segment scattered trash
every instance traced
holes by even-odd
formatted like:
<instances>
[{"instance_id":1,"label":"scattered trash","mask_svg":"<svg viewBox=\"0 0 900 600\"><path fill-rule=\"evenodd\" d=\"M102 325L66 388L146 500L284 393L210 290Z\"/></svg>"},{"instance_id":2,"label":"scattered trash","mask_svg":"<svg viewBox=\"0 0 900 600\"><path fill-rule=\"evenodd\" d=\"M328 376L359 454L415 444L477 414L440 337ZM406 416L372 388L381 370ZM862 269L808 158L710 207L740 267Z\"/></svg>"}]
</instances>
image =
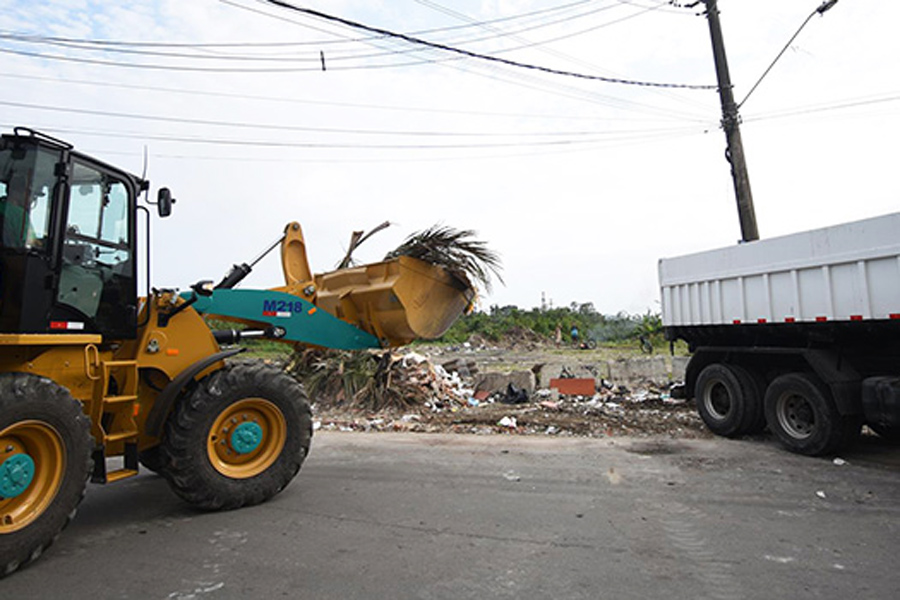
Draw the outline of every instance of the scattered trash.
<instances>
[{"instance_id":1,"label":"scattered trash","mask_svg":"<svg viewBox=\"0 0 900 600\"><path fill-rule=\"evenodd\" d=\"M517 420L515 417L505 416L496 424L499 426L513 429L517 427Z\"/></svg>"},{"instance_id":2,"label":"scattered trash","mask_svg":"<svg viewBox=\"0 0 900 600\"><path fill-rule=\"evenodd\" d=\"M508 432L519 434L593 437L662 435L699 438L711 436L690 403L673 399L670 385L649 380L612 382L602 377L602 369L586 363L568 368L570 374L590 372L593 376L583 394L560 394L559 389L538 387L531 392L507 381L494 391L475 388L485 375L496 372L509 375L510 356L508 351L472 336L468 346L417 346L413 350L322 354L310 353L298 354L288 369L304 382L310 397L314 399L315 429L338 431L400 431L462 433L486 435ZM543 364L545 386L551 369L561 368L546 360ZM580 381L577 376L561 380L570 385ZM512 361L536 363L532 358L520 359L513 355ZM524 333L520 338L530 344Z\"/></svg>"},{"instance_id":3,"label":"scattered trash","mask_svg":"<svg viewBox=\"0 0 900 600\"><path fill-rule=\"evenodd\" d=\"M820 490L821 491L817 491L816 494L819 498L824 499L826 498L826 496L825 492Z\"/></svg>"},{"instance_id":4,"label":"scattered trash","mask_svg":"<svg viewBox=\"0 0 900 600\"><path fill-rule=\"evenodd\" d=\"M606 476L610 484L614 485L618 485L621 481L621 477L614 467L610 467L606 474Z\"/></svg>"},{"instance_id":5,"label":"scattered trash","mask_svg":"<svg viewBox=\"0 0 900 600\"><path fill-rule=\"evenodd\" d=\"M837 457L833 459L833 464L839 466L843 466L848 464L848 462L841 458Z\"/></svg>"},{"instance_id":6,"label":"scattered trash","mask_svg":"<svg viewBox=\"0 0 900 600\"><path fill-rule=\"evenodd\" d=\"M504 404L523 404L529 401L528 393L523 389L516 388L511 382L507 387L504 395L500 398L500 402Z\"/></svg>"},{"instance_id":7,"label":"scattered trash","mask_svg":"<svg viewBox=\"0 0 900 600\"><path fill-rule=\"evenodd\" d=\"M510 481L517 482L521 480L521 477L513 471L506 471L503 476L506 480Z\"/></svg>"},{"instance_id":8,"label":"scattered trash","mask_svg":"<svg viewBox=\"0 0 900 600\"><path fill-rule=\"evenodd\" d=\"M649 398L649 393L645 390L639 390L633 394L631 399L636 402L643 402Z\"/></svg>"}]
</instances>

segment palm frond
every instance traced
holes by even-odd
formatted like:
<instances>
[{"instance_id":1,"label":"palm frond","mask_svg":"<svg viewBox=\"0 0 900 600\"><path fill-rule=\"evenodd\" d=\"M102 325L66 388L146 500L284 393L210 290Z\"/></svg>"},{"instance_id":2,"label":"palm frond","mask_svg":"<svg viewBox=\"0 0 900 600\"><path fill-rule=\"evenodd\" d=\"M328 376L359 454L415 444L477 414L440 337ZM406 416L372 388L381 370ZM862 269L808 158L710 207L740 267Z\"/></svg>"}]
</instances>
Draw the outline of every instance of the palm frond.
<instances>
[{"instance_id":1,"label":"palm frond","mask_svg":"<svg viewBox=\"0 0 900 600\"><path fill-rule=\"evenodd\" d=\"M500 272L502 269L499 254L489 249L484 241L473 239L475 232L471 230L460 230L442 225L435 225L420 232L412 234L397 248L385 256L386 260L403 256L408 256L422 260L441 267L465 283L471 285L472 281L483 286L486 291L491 292L491 274L503 283Z\"/></svg>"}]
</instances>

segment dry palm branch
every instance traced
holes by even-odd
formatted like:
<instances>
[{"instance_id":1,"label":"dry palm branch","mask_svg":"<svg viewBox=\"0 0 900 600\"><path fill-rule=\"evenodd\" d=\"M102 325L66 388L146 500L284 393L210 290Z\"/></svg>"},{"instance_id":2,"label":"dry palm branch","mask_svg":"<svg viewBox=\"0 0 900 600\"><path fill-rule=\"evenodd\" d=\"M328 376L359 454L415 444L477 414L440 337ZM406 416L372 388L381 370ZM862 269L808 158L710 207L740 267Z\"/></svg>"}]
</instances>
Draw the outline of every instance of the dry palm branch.
<instances>
[{"instance_id":1,"label":"dry palm branch","mask_svg":"<svg viewBox=\"0 0 900 600\"><path fill-rule=\"evenodd\" d=\"M482 285L488 293L491 289L491 273L502 283L500 258L497 253L487 248L485 241L472 239L476 232L469 230L459 230L443 225L435 225L427 229L411 235L396 249L386 255L385 260L405 256L416 258L444 268L447 272L468 284L473 281Z\"/></svg>"},{"instance_id":2,"label":"dry palm branch","mask_svg":"<svg viewBox=\"0 0 900 600\"><path fill-rule=\"evenodd\" d=\"M349 247L344 257L338 264L337 269L344 269L355 265L352 255L356 248L374 234L390 226L390 221L385 221L371 230L367 233L363 231L356 231L352 232Z\"/></svg>"}]
</instances>

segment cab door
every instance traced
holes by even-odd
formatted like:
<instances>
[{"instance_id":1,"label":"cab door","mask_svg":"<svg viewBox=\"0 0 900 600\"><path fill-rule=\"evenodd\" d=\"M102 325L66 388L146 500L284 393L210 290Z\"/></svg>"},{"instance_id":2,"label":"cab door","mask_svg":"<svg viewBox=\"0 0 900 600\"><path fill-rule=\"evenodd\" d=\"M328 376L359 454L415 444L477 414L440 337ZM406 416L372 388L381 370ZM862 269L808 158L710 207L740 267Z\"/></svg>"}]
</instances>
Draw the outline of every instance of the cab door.
<instances>
[{"instance_id":1,"label":"cab door","mask_svg":"<svg viewBox=\"0 0 900 600\"><path fill-rule=\"evenodd\" d=\"M136 190L129 179L103 167L74 157L70 166L66 207L62 221L62 233L59 251L59 273L54 305L51 314L51 329L99 333L115 339L132 339L136 334L137 294L135 256L135 202Z\"/></svg>"}]
</instances>

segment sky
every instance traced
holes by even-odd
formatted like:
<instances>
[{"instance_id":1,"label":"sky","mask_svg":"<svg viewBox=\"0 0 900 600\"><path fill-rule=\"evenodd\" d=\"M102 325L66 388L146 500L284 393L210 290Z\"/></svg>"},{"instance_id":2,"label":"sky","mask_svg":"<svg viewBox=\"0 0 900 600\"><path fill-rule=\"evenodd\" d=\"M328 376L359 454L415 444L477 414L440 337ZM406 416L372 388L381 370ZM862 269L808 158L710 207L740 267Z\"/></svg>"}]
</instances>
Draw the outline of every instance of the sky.
<instances>
[{"instance_id":1,"label":"sky","mask_svg":"<svg viewBox=\"0 0 900 600\"><path fill-rule=\"evenodd\" d=\"M164 0L115 3L87 0L0 0L0 130L24 125L72 142L77 149L151 180L151 196L165 185L177 199L171 218L151 220L151 286L186 288L197 280L219 280L233 263L250 262L278 238L287 222L301 222L313 272L331 271L343 256L352 231L393 223L355 251L356 260L375 263L409 235L436 224L471 230L502 258L503 282L482 293L481 306L566 306L591 302L602 314L658 312L657 260L738 243L740 228L728 164L707 21L699 10L660 0L289 0L296 6L459 50L527 65L517 66L407 41L255 0ZM840 0L831 10L810 20L750 96L751 88L819 4L818 0L718 0L735 97L741 105L742 134L761 239L900 211L900 179L893 175L900 126L899 3L880 0ZM262 260L241 287L267 288L283 284L275 253Z\"/></svg>"}]
</instances>

